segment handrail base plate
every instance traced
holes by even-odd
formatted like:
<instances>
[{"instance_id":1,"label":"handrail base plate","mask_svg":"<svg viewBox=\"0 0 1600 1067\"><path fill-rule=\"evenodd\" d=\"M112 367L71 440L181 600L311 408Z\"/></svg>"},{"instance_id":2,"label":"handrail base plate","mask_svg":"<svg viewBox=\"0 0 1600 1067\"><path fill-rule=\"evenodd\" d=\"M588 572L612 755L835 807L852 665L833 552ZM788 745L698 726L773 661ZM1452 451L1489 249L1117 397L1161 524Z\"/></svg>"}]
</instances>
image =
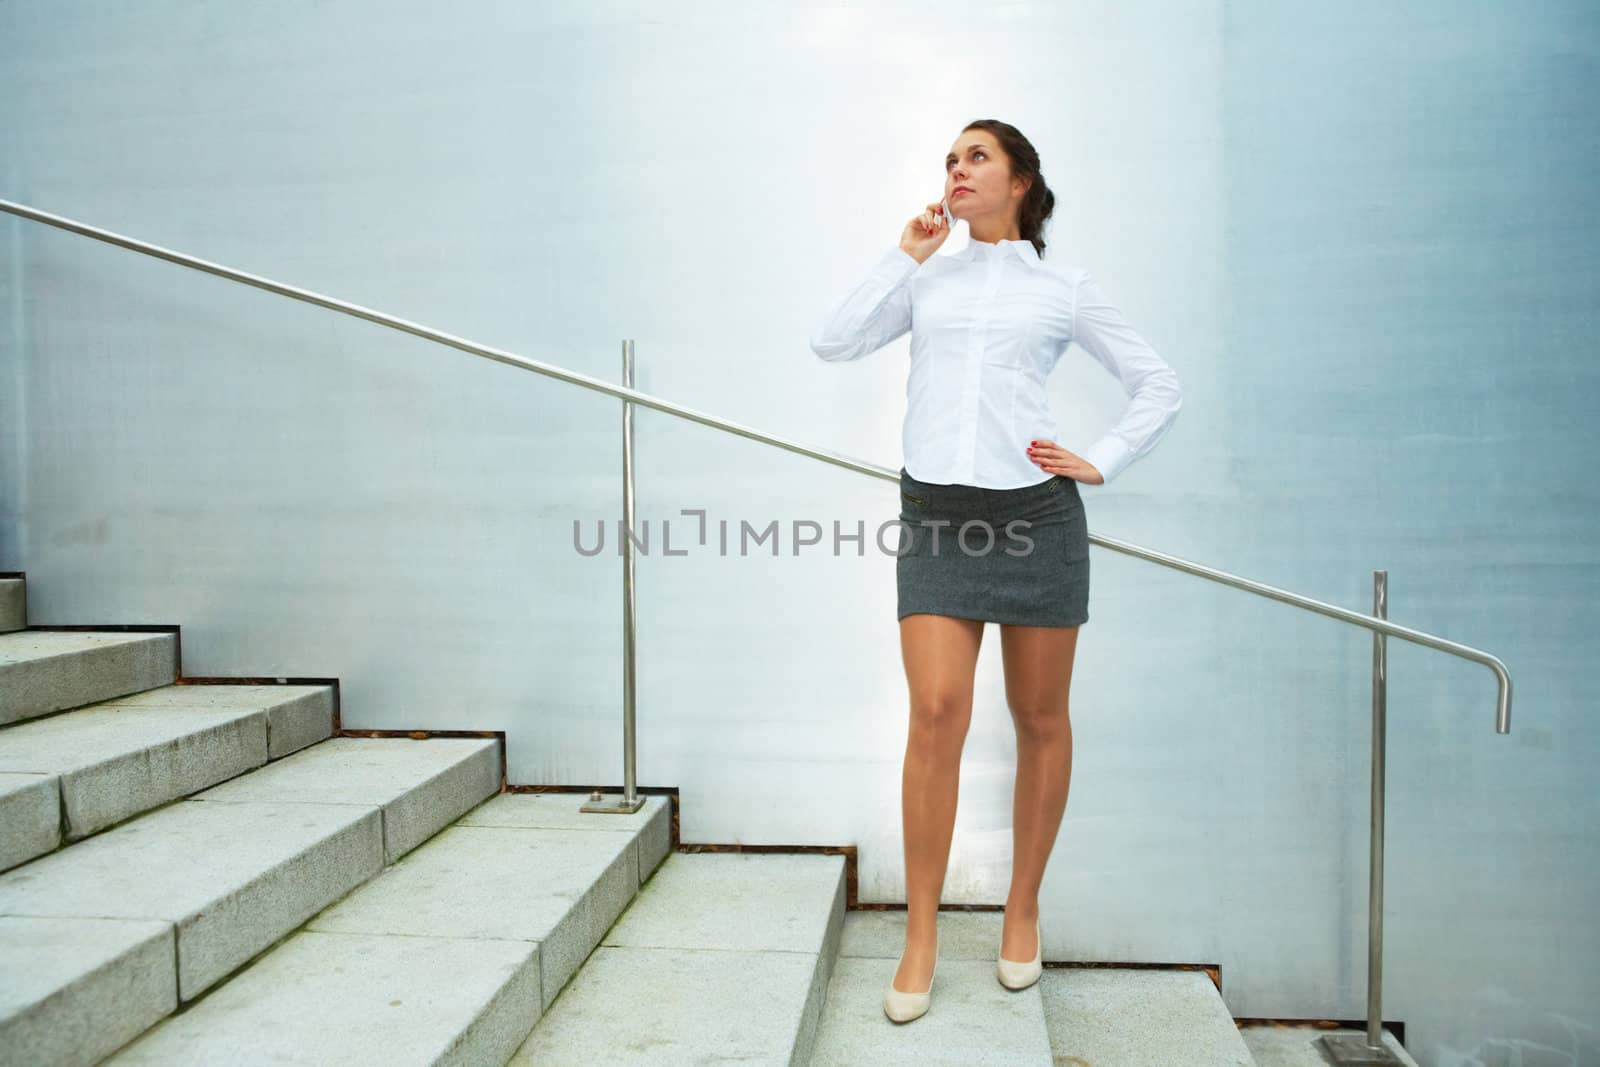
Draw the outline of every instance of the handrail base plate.
<instances>
[{"instance_id":1,"label":"handrail base plate","mask_svg":"<svg viewBox=\"0 0 1600 1067\"><path fill-rule=\"evenodd\" d=\"M1320 1036L1316 1042L1329 1063L1337 1065L1392 1065L1396 1067L1403 1067L1405 1061L1400 1058L1387 1046L1373 1047L1367 1044L1366 1033L1358 1034L1328 1034Z\"/></svg>"}]
</instances>

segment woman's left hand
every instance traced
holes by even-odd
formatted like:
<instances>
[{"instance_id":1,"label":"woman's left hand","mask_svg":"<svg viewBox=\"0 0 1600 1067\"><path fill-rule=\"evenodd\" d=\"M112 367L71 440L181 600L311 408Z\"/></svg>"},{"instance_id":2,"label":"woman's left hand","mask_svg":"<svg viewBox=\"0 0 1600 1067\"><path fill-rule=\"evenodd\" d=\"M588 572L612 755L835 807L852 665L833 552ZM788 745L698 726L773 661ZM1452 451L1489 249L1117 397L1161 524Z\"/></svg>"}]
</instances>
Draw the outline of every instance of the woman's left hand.
<instances>
[{"instance_id":1,"label":"woman's left hand","mask_svg":"<svg viewBox=\"0 0 1600 1067\"><path fill-rule=\"evenodd\" d=\"M1066 476L1078 481L1094 485L1104 484L1104 478L1100 471L1084 459L1048 440L1036 440L1031 443L1028 453L1030 459L1047 472Z\"/></svg>"}]
</instances>

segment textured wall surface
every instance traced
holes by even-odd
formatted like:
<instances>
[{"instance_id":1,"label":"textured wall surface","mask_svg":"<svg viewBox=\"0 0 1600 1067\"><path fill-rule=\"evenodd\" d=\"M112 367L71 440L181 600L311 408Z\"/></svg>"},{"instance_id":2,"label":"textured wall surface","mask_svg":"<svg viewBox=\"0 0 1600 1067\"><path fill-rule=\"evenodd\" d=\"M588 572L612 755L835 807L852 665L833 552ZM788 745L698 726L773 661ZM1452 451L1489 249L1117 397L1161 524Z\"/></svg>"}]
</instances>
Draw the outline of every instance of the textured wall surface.
<instances>
[{"instance_id":1,"label":"textured wall surface","mask_svg":"<svg viewBox=\"0 0 1600 1067\"><path fill-rule=\"evenodd\" d=\"M1182 376L1186 407L1168 438L1108 487L1083 486L1091 530L1365 611L1375 568L1389 571L1390 618L1501 655L1517 683L1511 735L1493 734L1494 679L1482 666L1390 641L1385 1012L1425 1065L1600 1063L1600 805L1594 647L1600 603L1594 337L1600 282L1600 18L1593 3L1090 3L789 5L600 3L102 4L16 0L0 5L0 196L614 381L623 337L637 340L639 388L762 430L897 468L908 339L847 365L816 360L807 333L941 188L943 156L968 119L998 116L1032 137L1058 200L1045 257L1082 262ZM513 782L617 785L621 776L620 404L611 397L0 214L0 570L26 569L32 624L181 623L186 675L338 676L348 726L506 729ZM1360 1019L1365 1011L1371 640L1366 632L1099 548L1072 689L1075 760L1069 805L1043 889L1051 959L1218 963L1234 1015ZM869 535L896 510L895 486L641 408L635 414L638 517L652 537L638 564L640 784L680 788L686 841L859 845L862 900L903 900L899 792L908 703L894 612L894 562ZM984 638L945 902L1003 903L1010 873L1014 742L993 626ZM1081 349L1070 350L1048 384L1067 448L1086 446L1121 410L1121 390ZM573 522L613 524L599 556L574 550ZM791 523L810 520L825 540L795 552ZM741 522L782 537L740 554ZM832 551L832 523L869 536Z\"/></svg>"}]
</instances>

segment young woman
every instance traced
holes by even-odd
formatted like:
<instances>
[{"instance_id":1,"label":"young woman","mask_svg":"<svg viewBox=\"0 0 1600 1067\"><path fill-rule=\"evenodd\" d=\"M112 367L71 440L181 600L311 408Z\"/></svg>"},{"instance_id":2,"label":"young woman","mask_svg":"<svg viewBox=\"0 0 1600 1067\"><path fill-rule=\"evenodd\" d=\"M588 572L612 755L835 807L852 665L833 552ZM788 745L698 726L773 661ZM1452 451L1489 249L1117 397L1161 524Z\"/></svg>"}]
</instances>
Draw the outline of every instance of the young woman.
<instances>
[{"instance_id":1,"label":"young woman","mask_svg":"<svg viewBox=\"0 0 1600 1067\"><path fill-rule=\"evenodd\" d=\"M1181 407L1181 390L1175 372L1124 320L1087 271L1072 263L1044 262L1041 231L1055 204L1033 146L1014 126L987 118L965 126L945 160L944 198L912 219L865 280L845 295L810 340L822 360L855 360L912 331L899 517L908 536L896 566L902 655L910 693L910 722L902 779L907 916L904 950L883 1002L887 1016L902 1023L927 1012L938 953L936 917L953 834L960 759L971 716L976 661L986 621L1000 625L1007 702L1017 731L1013 869L997 960L997 977L1007 988L1022 989L1038 981L1042 956L1038 893L1066 804L1073 751L1068 698L1079 626L1088 620L1089 534L1078 482L1103 485L1162 439ZM1131 400L1115 425L1080 454L1062 448L1045 396L1045 379L1071 342L1076 342L1117 378ZM968 222L971 241L961 252L934 258L954 218Z\"/></svg>"}]
</instances>

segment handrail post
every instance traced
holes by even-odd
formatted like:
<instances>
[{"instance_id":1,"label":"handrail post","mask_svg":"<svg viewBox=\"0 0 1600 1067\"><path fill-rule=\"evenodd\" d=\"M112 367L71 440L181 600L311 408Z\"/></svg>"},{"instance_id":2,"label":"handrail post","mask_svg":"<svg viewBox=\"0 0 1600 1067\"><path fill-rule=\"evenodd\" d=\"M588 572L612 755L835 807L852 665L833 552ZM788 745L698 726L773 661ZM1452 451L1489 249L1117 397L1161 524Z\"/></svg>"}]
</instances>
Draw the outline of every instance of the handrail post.
<instances>
[{"instance_id":1,"label":"handrail post","mask_svg":"<svg viewBox=\"0 0 1600 1067\"><path fill-rule=\"evenodd\" d=\"M1386 758L1386 634L1373 630L1373 644L1369 883L1369 920L1367 1024L1365 1036L1326 1034L1318 1039L1329 1062L1339 1065L1398 1065L1403 1062L1382 1040L1382 939ZM1373 571L1374 592L1374 617L1387 619L1387 571Z\"/></svg>"},{"instance_id":2,"label":"handrail post","mask_svg":"<svg viewBox=\"0 0 1600 1067\"><path fill-rule=\"evenodd\" d=\"M617 813L634 813L643 805L643 799L637 794L636 749L636 632L633 533L635 524L633 462L632 401L624 398L622 410L622 484L623 516L618 547L623 559L623 761L624 781L623 794L618 801L607 801L600 790L592 791L589 801L580 807L581 812ZM634 340L625 339L622 347L624 387L632 390L634 383Z\"/></svg>"}]
</instances>

